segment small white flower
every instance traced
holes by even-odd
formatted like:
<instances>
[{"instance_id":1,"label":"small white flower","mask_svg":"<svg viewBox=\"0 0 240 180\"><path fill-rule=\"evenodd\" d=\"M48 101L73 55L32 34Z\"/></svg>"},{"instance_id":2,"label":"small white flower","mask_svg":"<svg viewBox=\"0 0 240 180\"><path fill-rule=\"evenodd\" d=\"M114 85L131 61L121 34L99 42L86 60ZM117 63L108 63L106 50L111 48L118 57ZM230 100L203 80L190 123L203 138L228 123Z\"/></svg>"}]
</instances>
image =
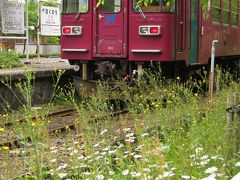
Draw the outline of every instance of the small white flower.
<instances>
[{"instance_id":1,"label":"small white flower","mask_svg":"<svg viewBox=\"0 0 240 180\"><path fill-rule=\"evenodd\" d=\"M234 165L237 167L240 167L240 162L238 162Z\"/></svg>"},{"instance_id":2,"label":"small white flower","mask_svg":"<svg viewBox=\"0 0 240 180\"><path fill-rule=\"evenodd\" d=\"M141 173L133 172L131 172L131 176L134 177L140 177L141 175Z\"/></svg>"},{"instance_id":3,"label":"small white flower","mask_svg":"<svg viewBox=\"0 0 240 180\"><path fill-rule=\"evenodd\" d=\"M76 159L80 160L84 159L84 156L82 155Z\"/></svg>"},{"instance_id":4,"label":"small white flower","mask_svg":"<svg viewBox=\"0 0 240 180\"><path fill-rule=\"evenodd\" d=\"M52 159L48 162L55 163L57 160L56 159Z\"/></svg>"},{"instance_id":5,"label":"small white flower","mask_svg":"<svg viewBox=\"0 0 240 180\"><path fill-rule=\"evenodd\" d=\"M134 136L134 133L130 133L125 135L127 136L125 137L129 137L129 138Z\"/></svg>"},{"instance_id":6,"label":"small white flower","mask_svg":"<svg viewBox=\"0 0 240 180\"><path fill-rule=\"evenodd\" d=\"M116 150L112 150L107 152L110 154L115 154L116 152Z\"/></svg>"},{"instance_id":7,"label":"small white flower","mask_svg":"<svg viewBox=\"0 0 240 180\"><path fill-rule=\"evenodd\" d=\"M187 175L182 175L181 178L184 179L190 179L191 177Z\"/></svg>"},{"instance_id":8,"label":"small white flower","mask_svg":"<svg viewBox=\"0 0 240 180\"><path fill-rule=\"evenodd\" d=\"M102 151L107 151L111 148L109 147L105 147L107 148L102 149Z\"/></svg>"},{"instance_id":9,"label":"small white flower","mask_svg":"<svg viewBox=\"0 0 240 180\"><path fill-rule=\"evenodd\" d=\"M200 157L200 160L205 160L209 159L209 156L207 155Z\"/></svg>"},{"instance_id":10,"label":"small white flower","mask_svg":"<svg viewBox=\"0 0 240 180\"><path fill-rule=\"evenodd\" d=\"M123 131L127 132L131 130L131 128L124 128Z\"/></svg>"},{"instance_id":11,"label":"small white flower","mask_svg":"<svg viewBox=\"0 0 240 180\"><path fill-rule=\"evenodd\" d=\"M64 169L68 167L68 164L62 164L64 165L60 165L57 169L57 171Z\"/></svg>"},{"instance_id":12,"label":"small white flower","mask_svg":"<svg viewBox=\"0 0 240 180\"><path fill-rule=\"evenodd\" d=\"M198 154L199 154L203 152L205 150L203 148L199 147L198 148L197 147L195 151L197 155Z\"/></svg>"},{"instance_id":13,"label":"small white flower","mask_svg":"<svg viewBox=\"0 0 240 180\"><path fill-rule=\"evenodd\" d=\"M51 148L50 146L50 150L53 150L58 148L56 146L52 146Z\"/></svg>"},{"instance_id":14,"label":"small white flower","mask_svg":"<svg viewBox=\"0 0 240 180\"><path fill-rule=\"evenodd\" d=\"M114 175L114 171L109 171L109 175Z\"/></svg>"},{"instance_id":15,"label":"small white flower","mask_svg":"<svg viewBox=\"0 0 240 180\"><path fill-rule=\"evenodd\" d=\"M75 145L79 144L79 142L75 141L72 143Z\"/></svg>"},{"instance_id":16,"label":"small white flower","mask_svg":"<svg viewBox=\"0 0 240 180\"><path fill-rule=\"evenodd\" d=\"M109 130L106 129L102 131L101 131L100 135L106 134L105 133Z\"/></svg>"},{"instance_id":17,"label":"small white flower","mask_svg":"<svg viewBox=\"0 0 240 180\"><path fill-rule=\"evenodd\" d=\"M218 171L218 167L217 169L214 165L213 167L211 167L204 171L206 172L204 173L211 174L215 172Z\"/></svg>"},{"instance_id":18,"label":"small white flower","mask_svg":"<svg viewBox=\"0 0 240 180\"><path fill-rule=\"evenodd\" d=\"M97 143L92 147L98 147L99 145L99 143Z\"/></svg>"},{"instance_id":19,"label":"small white flower","mask_svg":"<svg viewBox=\"0 0 240 180\"><path fill-rule=\"evenodd\" d=\"M134 158L137 159L143 158L142 157L142 155L134 155Z\"/></svg>"},{"instance_id":20,"label":"small white flower","mask_svg":"<svg viewBox=\"0 0 240 180\"><path fill-rule=\"evenodd\" d=\"M207 160L201 161L200 164L202 166L204 166L208 164L210 160L208 158Z\"/></svg>"},{"instance_id":21,"label":"small white flower","mask_svg":"<svg viewBox=\"0 0 240 180\"><path fill-rule=\"evenodd\" d=\"M97 175L96 178L98 180L103 180L104 179L104 175L100 174L101 175Z\"/></svg>"},{"instance_id":22,"label":"small white flower","mask_svg":"<svg viewBox=\"0 0 240 180\"><path fill-rule=\"evenodd\" d=\"M126 170L122 171L122 175L125 176L127 176L129 174L129 170L127 168Z\"/></svg>"},{"instance_id":23,"label":"small white flower","mask_svg":"<svg viewBox=\"0 0 240 180\"><path fill-rule=\"evenodd\" d=\"M167 172L165 172L163 173L163 177L171 177L176 175L171 171Z\"/></svg>"},{"instance_id":24,"label":"small white flower","mask_svg":"<svg viewBox=\"0 0 240 180\"><path fill-rule=\"evenodd\" d=\"M200 179L203 180L216 180L216 174L212 174L207 177Z\"/></svg>"},{"instance_id":25,"label":"small white flower","mask_svg":"<svg viewBox=\"0 0 240 180\"><path fill-rule=\"evenodd\" d=\"M152 171L148 168L144 168L143 171L146 172L150 172Z\"/></svg>"},{"instance_id":26,"label":"small white flower","mask_svg":"<svg viewBox=\"0 0 240 180\"><path fill-rule=\"evenodd\" d=\"M148 133L144 133L140 136L143 137L148 136L150 134Z\"/></svg>"},{"instance_id":27,"label":"small white flower","mask_svg":"<svg viewBox=\"0 0 240 180\"><path fill-rule=\"evenodd\" d=\"M63 179L64 178L69 174L65 173L58 173L59 178Z\"/></svg>"}]
</instances>

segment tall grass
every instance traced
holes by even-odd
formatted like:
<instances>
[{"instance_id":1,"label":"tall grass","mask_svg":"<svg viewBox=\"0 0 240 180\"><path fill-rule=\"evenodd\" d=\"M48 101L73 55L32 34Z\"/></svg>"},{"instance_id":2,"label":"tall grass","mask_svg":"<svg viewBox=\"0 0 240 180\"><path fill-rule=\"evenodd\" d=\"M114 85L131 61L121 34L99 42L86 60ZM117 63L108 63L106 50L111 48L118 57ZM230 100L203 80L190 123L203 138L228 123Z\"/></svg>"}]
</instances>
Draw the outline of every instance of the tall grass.
<instances>
[{"instance_id":1,"label":"tall grass","mask_svg":"<svg viewBox=\"0 0 240 180\"><path fill-rule=\"evenodd\" d=\"M13 171L18 175L27 171L31 177L38 179L151 179L200 179L208 177L219 179L228 179L240 171L239 153L228 160L227 153L231 147L226 138L226 99L228 95L239 90L239 84L234 82L228 73L221 73L219 90L215 93L214 100L210 101L201 95L201 87L208 83L208 79L204 78L203 80L196 82L192 80L185 83L180 83L180 79L172 80L167 80L145 70L140 81L134 81L134 86L130 86L119 80L113 87L101 82L91 97L84 97L84 86L81 90L81 96L77 98L74 87L70 84L68 92L63 90L53 98L63 104L73 107L78 115L76 119L77 130L73 132L68 129L66 134L57 134L51 138L47 133L47 127L49 123L49 119L33 122L31 117L41 112L32 109L27 124L16 123L15 133L23 137L32 137L32 142L24 141L26 147L9 152L6 148L2 147L0 156L3 160L0 165L3 173L2 178L14 178ZM107 115L112 109L107 102L107 98L116 98L124 100L127 104L128 115L120 117L118 121ZM11 160L17 163L10 168L7 164ZM50 110L42 110L42 114L47 114ZM90 122L93 118L97 119L104 116L95 122ZM199 89L193 93L192 89ZM230 86L225 86L226 82Z\"/></svg>"}]
</instances>

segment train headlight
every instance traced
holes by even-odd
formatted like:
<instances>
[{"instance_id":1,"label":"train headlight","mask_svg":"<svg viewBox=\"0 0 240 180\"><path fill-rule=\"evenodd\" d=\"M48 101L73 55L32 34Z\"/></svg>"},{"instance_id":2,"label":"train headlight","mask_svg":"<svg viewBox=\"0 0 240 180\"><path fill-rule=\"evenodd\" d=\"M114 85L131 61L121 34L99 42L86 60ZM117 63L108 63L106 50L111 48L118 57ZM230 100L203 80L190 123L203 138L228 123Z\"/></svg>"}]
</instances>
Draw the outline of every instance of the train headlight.
<instances>
[{"instance_id":1,"label":"train headlight","mask_svg":"<svg viewBox=\"0 0 240 180\"><path fill-rule=\"evenodd\" d=\"M139 26L139 35L145 35L149 36L156 35L160 35L160 26L154 25L148 25L146 26Z\"/></svg>"},{"instance_id":2,"label":"train headlight","mask_svg":"<svg viewBox=\"0 0 240 180\"><path fill-rule=\"evenodd\" d=\"M63 26L62 29L62 34L65 35L81 35L82 33L82 26Z\"/></svg>"},{"instance_id":3,"label":"train headlight","mask_svg":"<svg viewBox=\"0 0 240 180\"><path fill-rule=\"evenodd\" d=\"M139 34L142 35L144 35L148 33L148 27L140 26L139 30Z\"/></svg>"}]
</instances>

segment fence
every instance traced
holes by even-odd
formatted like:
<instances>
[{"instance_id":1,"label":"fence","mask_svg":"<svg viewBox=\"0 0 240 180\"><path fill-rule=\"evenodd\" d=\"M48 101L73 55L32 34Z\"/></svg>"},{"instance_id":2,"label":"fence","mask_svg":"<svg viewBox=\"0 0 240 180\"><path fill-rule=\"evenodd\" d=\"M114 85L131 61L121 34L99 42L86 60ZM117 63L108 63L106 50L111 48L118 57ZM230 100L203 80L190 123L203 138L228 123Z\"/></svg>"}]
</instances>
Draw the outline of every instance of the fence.
<instances>
[{"instance_id":1,"label":"fence","mask_svg":"<svg viewBox=\"0 0 240 180\"><path fill-rule=\"evenodd\" d=\"M60 50L60 45L54 44L41 44L40 47L40 54L60 54L61 48ZM15 51L19 53L23 53L24 45L25 44L15 44ZM36 46L38 45L34 44L29 44L29 54L36 54Z\"/></svg>"}]
</instances>

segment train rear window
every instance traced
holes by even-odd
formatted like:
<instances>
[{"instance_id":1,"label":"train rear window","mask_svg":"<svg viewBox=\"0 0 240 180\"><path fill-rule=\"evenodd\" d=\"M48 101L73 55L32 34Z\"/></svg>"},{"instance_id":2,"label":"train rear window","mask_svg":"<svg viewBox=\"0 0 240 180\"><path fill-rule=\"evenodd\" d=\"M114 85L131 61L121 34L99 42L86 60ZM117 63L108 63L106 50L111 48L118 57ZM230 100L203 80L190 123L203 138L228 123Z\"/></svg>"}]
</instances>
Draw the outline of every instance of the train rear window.
<instances>
[{"instance_id":1,"label":"train rear window","mask_svg":"<svg viewBox=\"0 0 240 180\"><path fill-rule=\"evenodd\" d=\"M89 4L88 0L63 0L63 13L87 13L88 11L88 4Z\"/></svg>"},{"instance_id":2,"label":"train rear window","mask_svg":"<svg viewBox=\"0 0 240 180\"><path fill-rule=\"evenodd\" d=\"M164 0L154 0L151 2L150 0L148 4L138 4L136 0L134 0L133 3L133 8L135 12L143 11L144 12L175 12L175 0L167 2Z\"/></svg>"},{"instance_id":3,"label":"train rear window","mask_svg":"<svg viewBox=\"0 0 240 180\"><path fill-rule=\"evenodd\" d=\"M103 6L102 4L101 11L104 13L117 13L121 11L121 0L105 0Z\"/></svg>"}]
</instances>

